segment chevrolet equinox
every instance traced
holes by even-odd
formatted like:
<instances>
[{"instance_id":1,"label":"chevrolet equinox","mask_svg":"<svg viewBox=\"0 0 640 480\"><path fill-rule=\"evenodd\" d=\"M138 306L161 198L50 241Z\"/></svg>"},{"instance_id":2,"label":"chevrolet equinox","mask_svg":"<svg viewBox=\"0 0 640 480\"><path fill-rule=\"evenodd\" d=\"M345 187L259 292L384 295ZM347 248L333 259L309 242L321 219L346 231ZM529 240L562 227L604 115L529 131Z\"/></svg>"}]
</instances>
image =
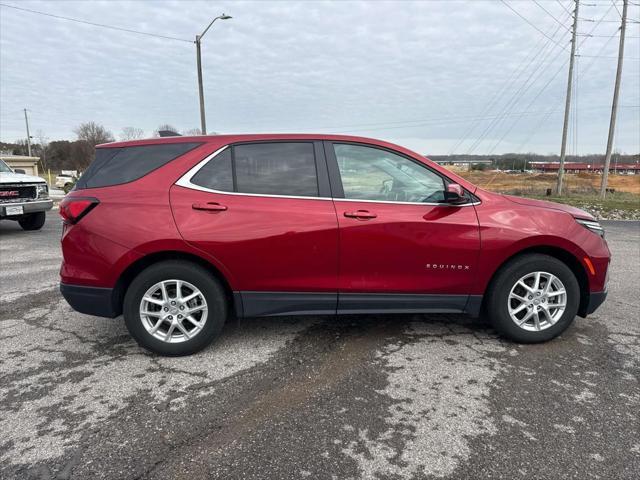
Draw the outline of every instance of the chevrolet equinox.
<instances>
[{"instance_id":1,"label":"chevrolet equinox","mask_svg":"<svg viewBox=\"0 0 640 480\"><path fill-rule=\"evenodd\" d=\"M187 355L203 349L219 335L227 317L290 315L392 313L463 313L487 318L501 335L521 343L543 342L558 336L576 317L590 314L605 300L610 253L601 226L591 215L574 207L487 192L415 152L386 142L358 137L330 135L222 135L194 137L176 137L113 143L97 146L95 159L60 205L63 221L61 291L68 303L80 313L112 318L122 314L130 334L142 346L161 355Z\"/></svg>"}]
</instances>

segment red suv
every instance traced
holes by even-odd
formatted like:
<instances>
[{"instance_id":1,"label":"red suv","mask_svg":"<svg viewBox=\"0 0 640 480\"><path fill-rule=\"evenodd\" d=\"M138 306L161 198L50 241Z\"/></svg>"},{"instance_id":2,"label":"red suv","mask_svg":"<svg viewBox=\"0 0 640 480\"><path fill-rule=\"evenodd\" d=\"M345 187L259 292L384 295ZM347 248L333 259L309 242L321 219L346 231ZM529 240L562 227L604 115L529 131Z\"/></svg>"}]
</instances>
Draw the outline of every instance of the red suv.
<instances>
[{"instance_id":1,"label":"red suv","mask_svg":"<svg viewBox=\"0 0 640 480\"><path fill-rule=\"evenodd\" d=\"M610 255L601 226L587 213L573 207L486 192L416 153L389 143L365 138L329 135L223 135L206 137L174 137L99 145L94 161L59 207L63 218L61 290L68 303L79 312L106 317L122 315L132 336L145 348L164 355L187 355L206 347L220 332L226 318L285 315L395 313L463 313L486 316L502 335L519 342L541 342L556 337L570 325L576 314L585 317L605 300Z\"/></svg>"}]
</instances>

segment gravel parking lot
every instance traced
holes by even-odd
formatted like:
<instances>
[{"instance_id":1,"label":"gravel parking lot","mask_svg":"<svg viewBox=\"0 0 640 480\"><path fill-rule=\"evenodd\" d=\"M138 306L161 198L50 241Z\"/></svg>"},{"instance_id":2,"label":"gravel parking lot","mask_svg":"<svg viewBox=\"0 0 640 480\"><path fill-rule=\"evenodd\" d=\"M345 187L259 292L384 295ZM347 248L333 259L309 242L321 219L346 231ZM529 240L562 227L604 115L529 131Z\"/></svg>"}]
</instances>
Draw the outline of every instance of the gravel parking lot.
<instances>
[{"instance_id":1,"label":"gravel parking lot","mask_svg":"<svg viewBox=\"0 0 640 480\"><path fill-rule=\"evenodd\" d=\"M283 318L248 320L228 325L221 340L200 354L185 358L161 358L145 353L130 339L121 318L109 321L72 312L58 292L60 221L51 211L43 231L25 232L12 222L0 223L0 478L77 479L322 478L549 478L638 478L640 467L640 222L604 222L613 256L609 299L594 316L577 320L563 336L547 344L528 346L501 341L489 327L459 316L394 316Z\"/></svg>"}]
</instances>

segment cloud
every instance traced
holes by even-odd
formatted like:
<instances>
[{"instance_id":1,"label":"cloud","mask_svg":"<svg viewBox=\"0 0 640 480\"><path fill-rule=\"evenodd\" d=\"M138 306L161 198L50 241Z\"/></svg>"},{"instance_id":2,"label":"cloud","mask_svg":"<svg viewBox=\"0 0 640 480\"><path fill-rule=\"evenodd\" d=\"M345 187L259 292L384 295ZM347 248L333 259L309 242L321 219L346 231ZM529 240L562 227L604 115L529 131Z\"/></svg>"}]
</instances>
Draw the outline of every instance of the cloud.
<instances>
[{"instance_id":1,"label":"cloud","mask_svg":"<svg viewBox=\"0 0 640 480\"><path fill-rule=\"evenodd\" d=\"M559 150L568 53L556 46L541 50L547 39L501 3L485 1L373 2L111 2L35 1L8 3L40 11L192 40L212 18L224 12L235 18L215 23L202 42L208 130L222 132L256 132L287 131L350 132L389 139L428 153L446 153L460 138L467 138L456 152L467 151L510 98L519 99L504 110L511 114L495 124L475 151L480 152L517 150L546 152ZM72 129L82 121L95 120L117 133L123 126L137 126L150 134L160 123L171 123L184 130L199 126L199 118L194 45L90 26L0 7L0 137L6 142L25 136L21 108L28 107L33 130L42 129L49 138L73 138ZM615 58L578 58L578 140L580 152L604 152L615 71ZM640 62L626 61L616 147L628 152L640 150L640 109L631 107L640 105ZM568 45L569 33L532 2L510 2L514 8L549 35L558 28L557 40ZM587 38L579 53L597 55L607 38ZM568 16L557 3L545 2L543 6L569 26ZM608 10L608 6L584 7L581 16L598 19ZM626 56L640 58L640 41L628 39ZM604 22L596 30L601 34L616 33L617 23ZM616 55L617 38L607 43L601 55ZM519 77L512 73L543 51ZM485 106L503 89L495 108L487 112ZM640 27L629 25L629 35L640 36ZM630 7L630 17L640 17L640 7ZM583 21L579 30L586 32L595 24ZM614 21L618 14L612 9L605 18ZM534 101L543 86L559 70L557 75ZM555 111L547 117L538 113Z\"/></svg>"}]
</instances>

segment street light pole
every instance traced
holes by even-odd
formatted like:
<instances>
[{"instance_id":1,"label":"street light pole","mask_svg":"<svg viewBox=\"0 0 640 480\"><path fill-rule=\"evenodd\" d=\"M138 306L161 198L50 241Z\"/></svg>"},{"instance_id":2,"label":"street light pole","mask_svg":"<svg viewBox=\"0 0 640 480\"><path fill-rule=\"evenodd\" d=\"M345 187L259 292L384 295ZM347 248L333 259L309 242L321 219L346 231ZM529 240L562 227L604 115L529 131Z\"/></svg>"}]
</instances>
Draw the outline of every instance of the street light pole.
<instances>
[{"instance_id":1,"label":"street light pole","mask_svg":"<svg viewBox=\"0 0 640 480\"><path fill-rule=\"evenodd\" d=\"M200 118L201 126L201 134L206 136L206 127L205 108L204 103L203 80L202 74L201 53L201 48L200 35L196 35L196 38L197 64L198 81L199 93Z\"/></svg>"},{"instance_id":2,"label":"street light pole","mask_svg":"<svg viewBox=\"0 0 640 480\"><path fill-rule=\"evenodd\" d=\"M224 20L230 19L233 17L223 14L213 19L203 32L199 35L196 35L195 39L197 58L197 68L198 78L199 96L201 131L202 135L206 135L206 123L204 99L202 67L201 54L201 41L203 37L217 19Z\"/></svg>"}]
</instances>

